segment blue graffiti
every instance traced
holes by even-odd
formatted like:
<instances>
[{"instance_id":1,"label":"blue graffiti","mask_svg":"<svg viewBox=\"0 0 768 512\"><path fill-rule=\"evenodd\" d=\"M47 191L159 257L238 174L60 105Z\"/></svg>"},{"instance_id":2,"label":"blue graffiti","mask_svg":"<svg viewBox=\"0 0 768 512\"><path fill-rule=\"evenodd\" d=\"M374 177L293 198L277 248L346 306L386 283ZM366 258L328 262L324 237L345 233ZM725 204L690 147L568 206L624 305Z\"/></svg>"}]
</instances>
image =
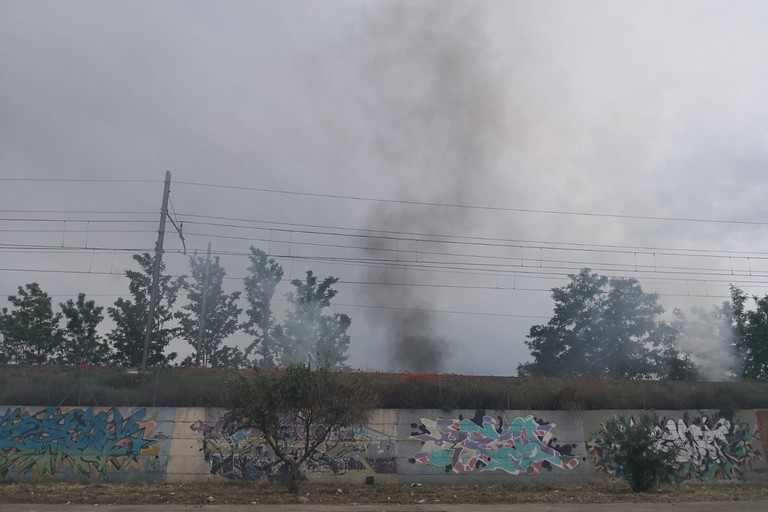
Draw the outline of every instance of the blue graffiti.
<instances>
[{"instance_id":1,"label":"blue graffiti","mask_svg":"<svg viewBox=\"0 0 768 512\"><path fill-rule=\"evenodd\" d=\"M117 408L96 412L92 408L71 410L64 412L55 407L50 407L33 414L20 408L8 409L0 418L0 475L4 476L14 469L19 475L34 471L36 476L54 475L62 469L70 467L75 475L91 476L94 472L104 477L111 470L123 470L133 463L138 462L142 452L153 453L157 451L154 440L145 438L145 428L139 425L146 412L143 408L135 411L125 419Z\"/></svg>"}]
</instances>

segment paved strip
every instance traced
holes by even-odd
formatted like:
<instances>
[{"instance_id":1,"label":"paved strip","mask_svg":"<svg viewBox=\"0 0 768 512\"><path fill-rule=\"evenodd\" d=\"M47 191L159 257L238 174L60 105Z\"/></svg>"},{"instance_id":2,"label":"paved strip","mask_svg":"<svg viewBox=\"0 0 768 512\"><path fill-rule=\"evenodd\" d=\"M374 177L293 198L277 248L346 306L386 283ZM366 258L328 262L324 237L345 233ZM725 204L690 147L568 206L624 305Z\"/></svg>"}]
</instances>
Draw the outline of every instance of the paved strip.
<instances>
[{"instance_id":1,"label":"paved strip","mask_svg":"<svg viewBox=\"0 0 768 512\"><path fill-rule=\"evenodd\" d=\"M0 504L0 512L181 512L362 512L466 512L468 508L475 512L614 512L619 509L623 512L721 512L735 509L739 512L768 512L768 501L726 501L720 502L646 503L563 504L533 504L529 503L481 505L469 504L425 504L403 505L376 504L354 505L324 505L314 504L272 505L266 504L242 505L94 505L74 504L70 505L54 504L47 505L29 504Z\"/></svg>"}]
</instances>

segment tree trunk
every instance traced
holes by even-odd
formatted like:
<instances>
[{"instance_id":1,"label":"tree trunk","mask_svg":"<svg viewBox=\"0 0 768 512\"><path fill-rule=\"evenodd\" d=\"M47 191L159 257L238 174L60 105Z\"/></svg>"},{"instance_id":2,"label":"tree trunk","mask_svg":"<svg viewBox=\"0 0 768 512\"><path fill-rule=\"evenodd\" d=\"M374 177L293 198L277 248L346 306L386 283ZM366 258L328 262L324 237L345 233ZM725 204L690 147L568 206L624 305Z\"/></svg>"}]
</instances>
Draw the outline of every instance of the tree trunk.
<instances>
[{"instance_id":1,"label":"tree trunk","mask_svg":"<svg viewBox=\"0 0 768 512\"><path fill-rule=\"evenodd\" d=\"M293 494L298 495L300 491L301 474L299 466L295 464L290 464L289 469L289 475L287 483L288 490Z\"/></svg>"}]
</instances>

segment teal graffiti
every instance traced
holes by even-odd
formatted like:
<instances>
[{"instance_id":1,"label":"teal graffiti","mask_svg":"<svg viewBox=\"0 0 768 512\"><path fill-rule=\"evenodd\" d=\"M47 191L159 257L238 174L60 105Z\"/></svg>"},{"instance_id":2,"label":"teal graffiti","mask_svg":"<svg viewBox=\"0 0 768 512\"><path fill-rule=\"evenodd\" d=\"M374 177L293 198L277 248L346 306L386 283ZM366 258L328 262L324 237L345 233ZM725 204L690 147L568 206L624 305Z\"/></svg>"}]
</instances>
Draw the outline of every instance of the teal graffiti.
<instances>
[{"instance_id":1,"label":"teal graffiti","mask_svg":"<svg viewBox=\"0 0 768 512\"><path fill-rule=\"evenodd\" d=\"M577 466L578 460L570 454L574 445L554 445L554 424L536 420L533 416L517 417L510 423L504 418L499 418L500 422L479 410L473 419L450 419L440 418L433 420L422 418L420 424L412 424L418 431L412 433L410 440L422 441L421 450L413 455L409 462L416 464L426 464L445 468L446 472L492 471L497 470L515 475L521 474L538 475L542 468L549 470L554 468L570 470Z\"/></svg>"},{"instance_id":2,"label":"teal graffiti","mask_svg":"<svg viewBox=\"0 0 768 512\"><path fill-rule=\"evenodd\" d=\"M12 470L24 474L34 471L36 476L54 476L65 467L69 467L75 475L90 476L93 472L105 476L109 470L122 470L138 461L143 452L153 451L156 441L145 438L145 428L139 425L145 415L145 409L138 409L125 419L118 408L114 408L97 412L91 408L70 410L65 412L55 407L48 407L33 414L20 408L8 409L0 418L0 475L5 476Z\"/></svg>"}]
</instances>

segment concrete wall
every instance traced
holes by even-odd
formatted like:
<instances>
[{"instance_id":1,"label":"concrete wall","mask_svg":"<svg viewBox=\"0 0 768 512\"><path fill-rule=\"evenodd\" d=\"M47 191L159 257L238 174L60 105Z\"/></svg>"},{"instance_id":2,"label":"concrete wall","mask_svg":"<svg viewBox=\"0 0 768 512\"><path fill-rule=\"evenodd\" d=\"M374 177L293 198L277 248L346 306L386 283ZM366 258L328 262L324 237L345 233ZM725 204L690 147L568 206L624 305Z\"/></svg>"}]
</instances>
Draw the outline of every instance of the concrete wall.
<instances>
[{"instance_id":1,"label":"concrete wall","mask_svg":"<svg viewBox=\"0 0 768 512\"><path fill-rule=\"evenodd\" d=\"M765 432L768 411L745 410L722 414L717 411L655 411L660 420L659 433L662 445L677 445L680 449L677 460L680 470L686 479L697 480L731 479L768 481L768 467L765 456L768 439L760 434L761 427ZM611 460L607 447L598 445L592 433L600 431L606 418L620 415L629 416L640 414L642 411L590 411L582 413L587 451L590 458L591 480L614 479L617 475L617 469Z\"/></svg>"},{"instance_id":2,"label":"concrete wall","mask_svg":"<svg viewBox=\"0 0 768 512\"><path fill-rule=\"evenodd\" d=\"M93 480L139 480L164 481L172 451L172 437L174 433L176 410L171 408L88 408L66 407L0 407L0 477L4 480L70 480L74 481Z\"/></svg>"},{"instance_id":3,"label":"concrete wall","mask_svg":"<svg viewBox=\"0 0 768 512\"><path fill-rule=\"evenodd\" d=\"M305 466L309 481L362 483L372 477L376 483L492 483L496 482L545 483L570 483L612 480L622 475L611 459L610 449L596 440L604 422L615 416L637 417L643 411L505 411L375 410L364 427L349 429L322 446ZM0 406L0 480L26 480L117 481L136 480L178 482L244 480L265 482L282 480L286 473L268 445L251 429L223 429L224 411L211 408L101 408ZM694 480L734 479L768 481L768 466L765 455L768 442L768 410L721 413L714 411L658 411L661 443L681 447L678 463L686 478ZM286 430L286 444L292 447L299 433Z\"/></svg>"}]
</instances>

